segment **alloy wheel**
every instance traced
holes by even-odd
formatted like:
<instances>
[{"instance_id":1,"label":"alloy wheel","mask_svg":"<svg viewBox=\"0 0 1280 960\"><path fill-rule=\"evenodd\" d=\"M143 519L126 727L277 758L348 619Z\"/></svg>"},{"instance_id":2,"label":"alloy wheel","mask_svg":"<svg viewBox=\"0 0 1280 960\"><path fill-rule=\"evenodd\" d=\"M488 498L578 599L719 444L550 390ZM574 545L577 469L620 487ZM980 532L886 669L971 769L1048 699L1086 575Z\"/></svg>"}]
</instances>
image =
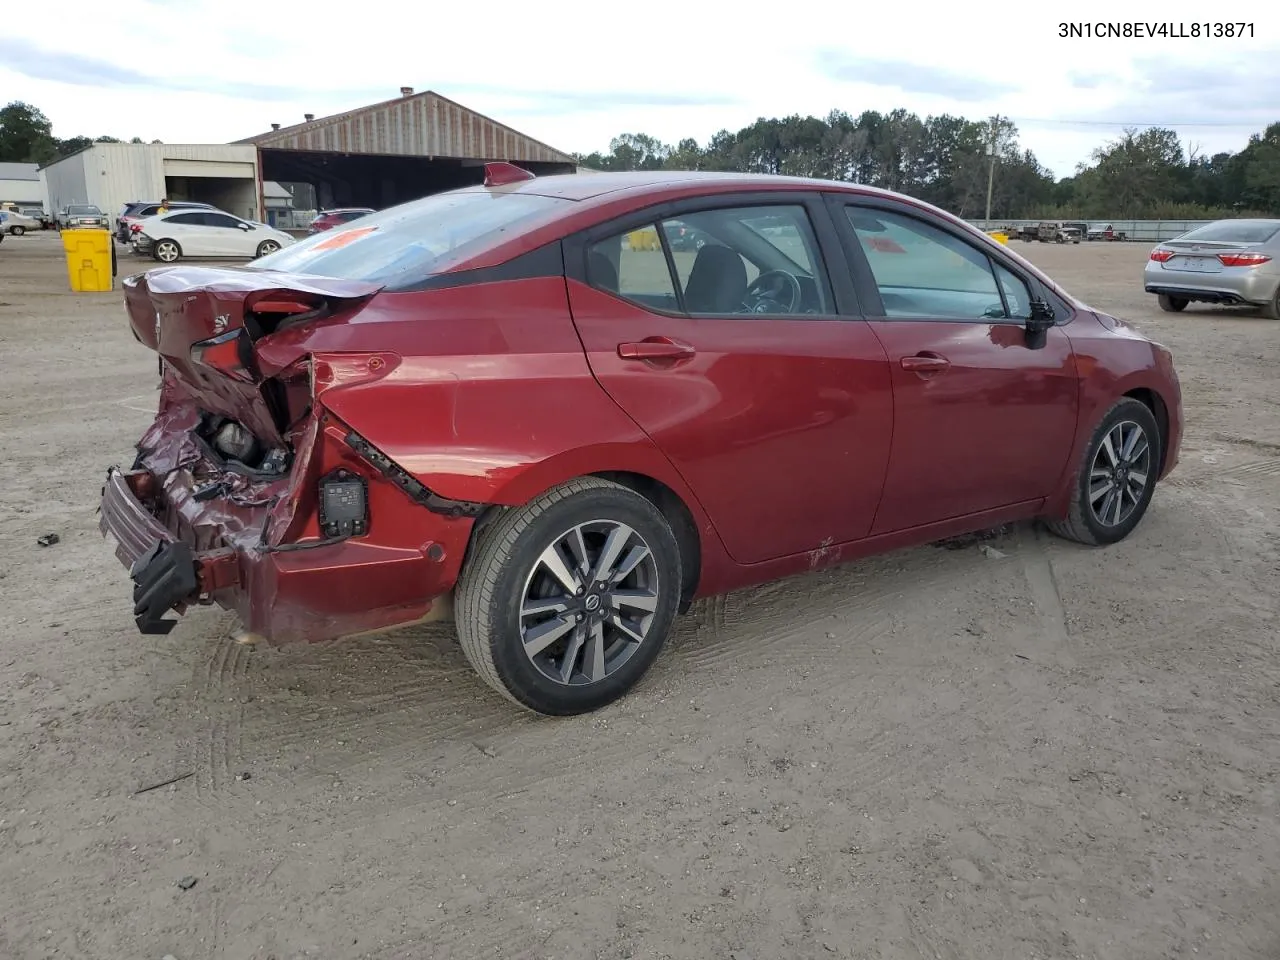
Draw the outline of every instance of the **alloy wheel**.
<instances>
[{"instance_id":1,"label":"alloy wheel","mask_svg":"<svg viewBox=\"0 0 1280 960\"><path fill-rule=\"evenodd\" d=\"M168 263L174 262L178 259L179 253L176 245L169 241L164 241L157 245L156 252L156 256L160 261Z\"/></svg>"},{"instance_id":2,"label":"alloy wheel","mask_svg":"<svg viewBox=\"0 0 1280 960\"><path fill-rule=\"evenodd\" d=\"M1098 447L1090 467L1088 494L1090 510L1097 521L1105 527L1117 527L1126 521L1141 502L1151 477L1151 446L1143 426L1131 420L1122 420L1115 424L1107 433Z\"/></svg>"},{"instance_id":3,"label":"alloy wheel","mask_svg":"<svg viewBox=\"0 0 1280 960\"><path fill-rule=\"evenodd\" d=\"M525 583L519 615L520 633L525 655L542 675L560 685L595 684L614 673L633 657L647 638L658 606L660 586L657 565L649 544L631 526L611 520L596 520L576 525L559 536L539 555Z\"/></svg>"}]
</instances>

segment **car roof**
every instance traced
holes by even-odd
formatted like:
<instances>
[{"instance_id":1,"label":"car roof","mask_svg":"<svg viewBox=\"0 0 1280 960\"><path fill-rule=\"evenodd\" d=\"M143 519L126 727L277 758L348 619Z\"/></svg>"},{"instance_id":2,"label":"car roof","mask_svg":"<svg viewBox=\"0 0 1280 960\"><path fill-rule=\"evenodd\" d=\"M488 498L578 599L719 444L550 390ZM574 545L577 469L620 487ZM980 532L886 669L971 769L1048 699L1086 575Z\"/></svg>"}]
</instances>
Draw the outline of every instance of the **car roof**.
<instances>
[{"instance_id":1,"label":"car roof","mask_svg":"<svg viewBox=\"0 0 1280 960\"><path fill-rule=\"evenodd\" d=\"M475 187L470 190L490 189L496 192L524 193L578 201L590 200L625 191L629 194L652 192L656 194L676 193L723 192L735 189L747 191L787 190L814 190L892 194L874 188L847 182L764 174L699 171L630 171L622 172L563 174L541 177L490 188Z\"/></svg>"}]
</instances>

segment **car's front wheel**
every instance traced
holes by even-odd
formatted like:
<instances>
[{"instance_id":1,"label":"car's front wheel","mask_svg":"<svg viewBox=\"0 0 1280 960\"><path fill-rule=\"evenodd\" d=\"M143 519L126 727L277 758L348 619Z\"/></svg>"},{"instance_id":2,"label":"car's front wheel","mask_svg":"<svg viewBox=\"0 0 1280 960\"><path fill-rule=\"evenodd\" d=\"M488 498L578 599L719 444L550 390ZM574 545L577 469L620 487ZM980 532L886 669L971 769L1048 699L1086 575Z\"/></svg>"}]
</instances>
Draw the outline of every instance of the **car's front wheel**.
<instances>
[{"instance_id":1,"label":"car's front wheel","mask_svg":"<svg viewBox=\"0 0 1280 960\"><path fill-rule=\"evenodd\" d=\"M668 521L652 502L625 486L586 476L556 487L527 505L510 510L480 531L460 578L454 607L463 652L484 681L518 704L541 714L563 716L589 712L620 698L640 680L665 644L677 611L682 580L680 550Z\"/></svg>"},{"instance_id":2,"label":"car's front wheel","mask_svg":"<svg viewBox=\"0 0 1280 960\"><path fill-rule=\"evenodd\" d=\"M182 256L181 248L176 241L163 239L156 242L153 249L153 258L163 263L169 264L177 262Z\"/></svg>"},{"instance_id":3,"label":"car's front wheel","mask_svg":"<svg viewBox=\"0 0 1280 960\"><path fill-rule=\"evenodd\" d=\"M10 228L10 233L15 236L21 236L25 234L25 228L19 225L15 225Z\"/></svg>"},{"instance_id":4,"label":"car's front wheel","mask_svg":"<svg viewBox=\"0 0 1280 960\"><path fill-rule=\"evenodd\" d=\"M1136 528L1149 506L1162 460L1161 438L1156 420L1148 407L1136 399L1125 397L1113 405L1098 424L1078 468L1068 515L1064 520L1048 523L1049 528L1059 536L1089 545L1105 545L1121 541Z\"/></svg>"},{"instance_id":5,"label":"car's front wheel","mask_svg":"<svg viewBox=\"0 0 1280 960\"><path fill-rule=\"evenodd\" d=\"M1158 302L1160 309L1166 312L1180 312L1185 309L1189 302L1187 299L1172 296L1164 294L1158 294Z\"/></svg>"}]
</instances>

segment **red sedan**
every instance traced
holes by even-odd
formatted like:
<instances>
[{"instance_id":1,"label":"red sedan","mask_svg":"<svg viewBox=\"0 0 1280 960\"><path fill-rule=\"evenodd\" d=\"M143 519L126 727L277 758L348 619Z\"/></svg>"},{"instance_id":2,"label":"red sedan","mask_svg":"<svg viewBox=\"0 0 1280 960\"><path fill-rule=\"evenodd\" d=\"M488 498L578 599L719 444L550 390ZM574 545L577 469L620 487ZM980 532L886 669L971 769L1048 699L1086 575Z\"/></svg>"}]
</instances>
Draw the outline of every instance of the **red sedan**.
<instances>
[{"instance_id":1,"label":"red sedan","mask_svg":"<svg viewBox=\"0 0 1280 960\"><path fill-rule=\"evenodd\" d=\"M677 616L696 598L1012 521L1042 518L1058 534L1086 544L1110 545L1133 531L1178 455L1182 417L1179 385L1168 350L1074 298L1026 261L949 214L902 196L845 183L758 176L666 172L538 177L498 163L482 185L420 199L304 241L242 268L164 267L124 282L134 335L163 358L160 408L130 470L111 469L101 500L101 524L132 571L135 621L144 633L168 632L167 612L209 602L237 611L249 632L272 642L327 639L453 613L465 654L486 682L524 707L547 714L580 714L616 699L636 683L659 653ZM668 237L691 228L702 242L674 249Z\"/></svg>"},{"instance_id":2,"label":"red sedan","mask_svg":"<svg viewBox=\"0 0 1280 960\"><path fill-rule=\"evenodd\" d=\"M316 217L309 224L308 233L313 234L322 232L342 226L376 212L373 208L341 208L337 209L320 211Z\"/></svg>"}]
</instances>

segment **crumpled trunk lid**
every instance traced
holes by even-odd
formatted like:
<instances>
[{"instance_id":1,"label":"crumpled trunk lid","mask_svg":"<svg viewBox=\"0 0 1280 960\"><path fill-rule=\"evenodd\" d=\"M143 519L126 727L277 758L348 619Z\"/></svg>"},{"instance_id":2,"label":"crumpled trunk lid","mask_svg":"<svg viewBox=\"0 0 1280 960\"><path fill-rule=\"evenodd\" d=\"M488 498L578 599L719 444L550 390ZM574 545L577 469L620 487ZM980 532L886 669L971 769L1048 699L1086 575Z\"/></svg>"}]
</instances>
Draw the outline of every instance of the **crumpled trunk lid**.
<instances>
[{"instance_id":1,"label":"crumpled trunk lid","mask_svg":"<svg viewBox=\"0 0 1280 960\"><path fill-rule=\"evenodd\" d=\"M355 281L232 268L180 266L158 269L124 280L125 305L135 337L160 355L168 372L204 412L237 421L267 446L282 446L289 418L258 361L256 343L269 340L276 331L327 318L354 315L381 289L377 284Z\"/></svg>"}]
</instances>

